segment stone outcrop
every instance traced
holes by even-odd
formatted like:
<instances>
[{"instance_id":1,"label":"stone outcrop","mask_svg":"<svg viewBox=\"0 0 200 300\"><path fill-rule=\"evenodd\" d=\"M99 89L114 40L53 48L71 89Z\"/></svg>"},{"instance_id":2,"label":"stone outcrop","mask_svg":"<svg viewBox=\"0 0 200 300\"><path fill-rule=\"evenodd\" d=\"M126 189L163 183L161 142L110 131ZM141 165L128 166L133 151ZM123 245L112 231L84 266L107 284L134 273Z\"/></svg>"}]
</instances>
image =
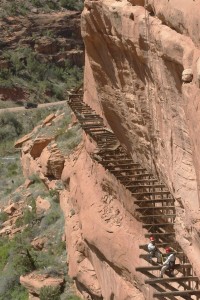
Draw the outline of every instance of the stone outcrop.
<instances>
[{"instance_id":1,"label":"stone outcrop","mask_svg":"<svg viewBox=\"0 0 200 300\"><path fill-rule=\"evenodd\" d=\"M40 290L42 287L47 286L59 287L61 288L64 283L64 278L60 278L52 277L47 274L38 274L33 272L33 273L30 274L26 276L21 276L20 278L20 282L23 286L27 288L29 292L29 299L35 299L30 297L34 297L39 300L39 296Z\"/></svg>"}]
</instances>

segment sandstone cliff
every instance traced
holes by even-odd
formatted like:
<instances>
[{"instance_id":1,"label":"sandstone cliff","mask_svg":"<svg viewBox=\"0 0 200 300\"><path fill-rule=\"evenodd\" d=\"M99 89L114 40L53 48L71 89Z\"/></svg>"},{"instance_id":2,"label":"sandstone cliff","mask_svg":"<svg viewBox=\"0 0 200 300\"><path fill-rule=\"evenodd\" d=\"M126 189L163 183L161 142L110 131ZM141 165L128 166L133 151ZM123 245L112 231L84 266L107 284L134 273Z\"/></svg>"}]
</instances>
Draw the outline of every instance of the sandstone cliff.
<instances>
[{"instance_id":1,"label":"sandstone cliff","mask_svg":"<svg viewBox=\"0 0 200 300\"><path fill-rule=\"evenodd\" d=\"M199 92L200 66L199 59L198 14L193 18L190 12L200 8L199 2L195 1L189 4L185 0L164 1L145 1L139 0L121 1L107 0L91 1L87 0L82 15L82 33L86 49L84 100L103 117L105 122L114 132L133 157L167 184L176 201L176 238L189 258L197 275L200 276L199 257L200 253L199 226L200 215L199 208L199 182L200 162L198 155L200 146L198 137L200 112L198 103L200 99ZM83 134L84 142L80 144L74 153L64 157L64 163L59 165L59 176L53 180L42 172L51 161L47 158L44 167L42 157L45 153L47 145L43 144L41 151L35 156L26 141L23 142L22 159L27 175L36 170L41 173L47 185L55 184L55 180L61 178L65 186L64 190L60 192L61 205L66 217L66 237L68 252L69 273L85 299L152 299L151 292L144 284L144 278L134 270L143 263L139 257L139 244L147 243L142 225L139 221L131 194L111 175L103 167L92 160L91 156L96 147L87 136Z\"/></svg>"},{"instance_id":2,"label":"sandstone cliff","mask_svg":"<svg viewBox=\"0 0 200 300\"><path fill-rule=\"evenodd\" d=\"M133 157L137 159L165 181L177 201L177 211L179 215L177 219L177 238L181 244L188 252L190 259L196 264L200 254L199 241L199 182L200 161L198 156L200 148L198 136L200 120L199 102L200 98L199 89L199 78L200 74L199 61L199 4L196 0L191 3L187 1L146 1L147 5L145 10L145 1L111 1L86 1L82 17L82 33L86 48L85 89L85 100L103 116L120 140L129 150ZM198 12L195 16L192 11Z\"/></svg>"}]
</instances>

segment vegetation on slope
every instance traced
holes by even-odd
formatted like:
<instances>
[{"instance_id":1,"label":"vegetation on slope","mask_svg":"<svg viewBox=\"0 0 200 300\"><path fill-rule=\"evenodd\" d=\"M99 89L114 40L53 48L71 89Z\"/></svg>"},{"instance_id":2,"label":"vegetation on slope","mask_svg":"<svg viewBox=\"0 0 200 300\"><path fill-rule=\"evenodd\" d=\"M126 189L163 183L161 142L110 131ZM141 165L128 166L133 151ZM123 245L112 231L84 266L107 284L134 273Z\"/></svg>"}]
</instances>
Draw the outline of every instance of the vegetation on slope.
<instances>
[{"instance_id":1,"label":"vegetation on slope","mask_svg":"<svg viewBox=\"0 0 200 300\"><path fill-rule=\"evenodd\" d=\"M7 68L0 69L0 88L5 88L12 89L14 88L26 91L26 98L33 102L41 103L44 102L52 102L65 99L67 90L73 89L81 84L83 77L83 69L77 66L72 66L66 59L62 66L58 66L53 62L44 62L40 60L36 52L35 52L29 47L20 48L9 50L4 50L1 55L8 63L9 67Z\"/></svg>"},{"instance_id":2,"label":"vegetation on slope","mask_svg":"<svg viewBox=\"0 0 200 300\"><path fill-rule=\"evenodd\" d=\"M1 192L1 207L11 200L11 202L18 203L24 202L23 212L17 220L15 224L15 228L25 228L22 232L15 234L11 240L5 235L0 236L0 300L28 300L28 295L26 290L20 285L19 280L20 275L24 275L36 270L40 274L47 274L51 276L64 276L66 283L64 292L58 289L46 288L42 289L40 297L42 299L78 300L79 298L75 296L72 287L72 283L67 274L67 269L66 246L62 239L64 232L64 217L59 205L59 191L64 188L61 181L57 181L56 189L49 191L37 175L33 175L29 178L32 183L26 190L21 185L23 182L19 153L14 153L11 159L0 160L1 168L2 187ZM80 129L76 126L65 131L71 120L69 108L67 106L59 110L58 114L64 114L64 117L51 126L38 127L34 134L45 136L52 135L57 137L57 144L61 151L64 155L68 154L81 140L81 136ZM5 116L1 115L1 127L11 126L7 135L10 139L10 145L12 144L19 133L24 134L30 131L30 126L34 126L39 121L44 118L49 111L43 110L26 111L32 124L27 124L27 117L22 114L16 118L13 114ZM51 206L49 210L38 214L36 210L36 200L38 196L49 201ZM31 245L31 241L37 237L46 237L47 241L42 251L36 251ZM0 228L3 228L3 223L10 218L3 210L0 214ZM29 210L27 205L31 206L33 210ZM12 131L16 133L8 135Z\"/></svg>"},{"instance_id":3,"label":"vegetation on slope","mask_svg":"<svg viewBox=\"0 0 200 300\"><path fill-rule=\"evenodd\" d=\"M83 0L59 0L57 1L51 0L10 0L3 0L1 4L0 13L0 17L10 16L17 15L25 15L33 11L34 13L34 9L37 9L38 11L47 13L53 11L58 11L62 9L75 10L79 11L82 10L83 6Z\"/></svg>"}]
</instances>

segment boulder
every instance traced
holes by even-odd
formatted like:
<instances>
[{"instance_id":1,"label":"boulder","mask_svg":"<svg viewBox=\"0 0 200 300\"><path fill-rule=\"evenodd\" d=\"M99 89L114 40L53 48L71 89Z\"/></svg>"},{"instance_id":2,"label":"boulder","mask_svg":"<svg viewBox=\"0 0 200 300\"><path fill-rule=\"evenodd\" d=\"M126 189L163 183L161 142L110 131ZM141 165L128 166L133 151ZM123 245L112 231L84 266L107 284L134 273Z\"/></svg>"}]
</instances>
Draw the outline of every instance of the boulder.
<instances>
[{"instance_id":1,"label":"boulder","mask_svg":"<svg viewBox=\"0 0 200 300\"><path fill-rule=\"evenodd\" d=\"M185 69L182 73L182 81L186 83L188 83L192 81L193 79L193 73L192 69Z\"/></svg>"}]
</instances>

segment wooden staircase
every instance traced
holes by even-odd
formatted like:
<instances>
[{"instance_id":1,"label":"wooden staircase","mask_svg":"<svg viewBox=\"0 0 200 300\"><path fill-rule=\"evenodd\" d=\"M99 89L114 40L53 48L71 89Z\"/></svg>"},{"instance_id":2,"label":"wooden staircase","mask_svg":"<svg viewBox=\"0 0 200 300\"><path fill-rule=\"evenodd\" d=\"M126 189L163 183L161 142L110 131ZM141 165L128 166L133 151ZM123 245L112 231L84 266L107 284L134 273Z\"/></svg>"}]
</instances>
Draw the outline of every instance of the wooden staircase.
<instances>
[{"instance_id":1,"label":"wooden staircase","mask_svg":"<svg viewBox=\"0 0 200 300\"><path fill-rule=\"evenodd\" d=\"M92 110L89 105L85 104L82 100L82 95L73 94L69 96L68 104L72 109L85 132L92 138L97 145L98 152L93 155L93 159L99 163L119 180L122 185L126 187L136 199L135 203L138 207L136 210L140 216L140 220L143 224L143 228L147 230L145 237L149 238L152 234L157 241L157 245L162 251L164 247L169 246L173 247L176 252L177 259L179 263L175 265L179 275L175 277L160 278L155 276L153 272L158 271L162 268L154 260L150 264L147 249L147 245L140 245L140 249L145 252L139 256L149 264L135 269L140 272L149 278L144 282L156 289L152 297L160 299L200 299L199 279L194 274L192 266L178 243L176 242L174 228L175 220L176 216L175 201L167 186L153 175L150 171L145 168L138 162L133 161L131 157L127 152L120 144L118 140L112 131L104 126L103 119Z\"/></svg>"}]
</instances>

